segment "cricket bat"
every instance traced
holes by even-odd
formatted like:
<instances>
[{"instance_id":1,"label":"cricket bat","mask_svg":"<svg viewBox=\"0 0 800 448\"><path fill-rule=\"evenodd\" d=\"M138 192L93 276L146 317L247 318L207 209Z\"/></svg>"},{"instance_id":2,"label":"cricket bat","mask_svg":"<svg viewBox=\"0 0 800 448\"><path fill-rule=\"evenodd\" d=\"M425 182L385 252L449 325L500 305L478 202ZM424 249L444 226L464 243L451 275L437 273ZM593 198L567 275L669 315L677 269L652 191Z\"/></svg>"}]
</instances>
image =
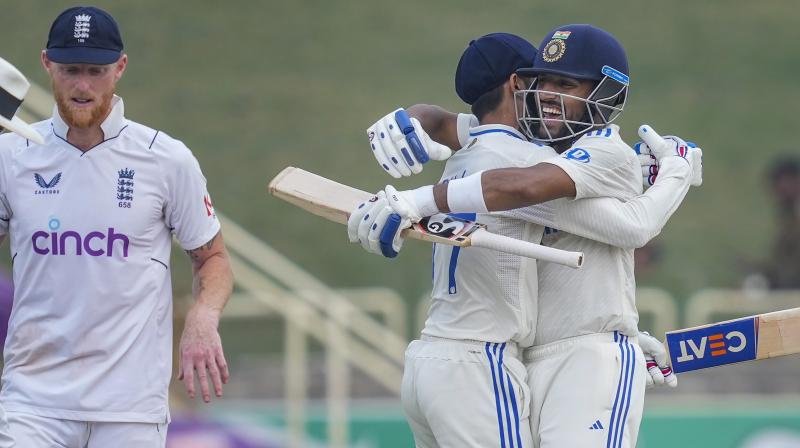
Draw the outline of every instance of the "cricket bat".
<instances>
[{"instance_id":1,"label":"cricket bat","mask_svg":"<svg viewBox=\"0 0 800 448\"><path fill-rule=\"evenodd\" d=\"M485 225L444 214L439 214L424 219L403 231L403 236L407 238L460 247L481 247L544 261L553 262L575 268L580 268L583 262L583 253L560 250L492 233L486 230ZM341 224L347 224L350 212L360 204L370 200L374 195L295 167L287 167L276 176L269 184L269 193L311 213Z\"/></svg>"},{"instance_id":2,"label":"cricket bat","mask_svg":"<svg viewBox=\"0 0 800 448\"><path fill-rule=\"evenodd\" d=\"M794 308L685 329L667 332L664 343L674 372L679 373L748 361L758 360L800 353L800 308Z\"/></svg>"}]
</instances>

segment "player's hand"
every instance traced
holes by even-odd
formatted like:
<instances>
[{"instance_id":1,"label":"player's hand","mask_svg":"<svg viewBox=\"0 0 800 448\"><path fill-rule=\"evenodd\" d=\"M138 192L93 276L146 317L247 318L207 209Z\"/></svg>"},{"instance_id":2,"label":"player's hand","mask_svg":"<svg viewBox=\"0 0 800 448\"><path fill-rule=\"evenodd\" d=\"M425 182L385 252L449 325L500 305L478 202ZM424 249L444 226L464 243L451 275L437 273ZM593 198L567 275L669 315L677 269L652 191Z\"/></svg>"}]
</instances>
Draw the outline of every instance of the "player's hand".
<instances>
[{"instance_id":1,"label":"player's hand","mask_svg":"<svg viewBox=\"0 0 800 448\"><path fill-rule=\"evenodd\" d=\"M219 313L203 305L195 304L187 314L183 333L180 340L178 378L184 382L189 397L194 399L196 391L195 386L195 373L199 382L203 401L207 403L211 401L211 396L208 382L210 378L216 397L223 397L223 384L228 383L229 373L218 331Z\"/></svg>"},{"instance_id":2,"label":"player's hand","mask_svg":"<svg viewBox=\"0 0 800 448\"><path fill-rule=\"evenodd\" d=\"M662 138L650 125L641 125L638 132L643 141L635 143L634 147L640 162L643 178L643 185L647 188L655 183L662 160L667 157L680 157L686 160L692 168L691 186L698 186L702 185L702 149L692 142L688 142L676 136L666 136Z\"/></svg>"},{"instance_id":3,"label":"player's hand","mask_svg":"<svg viewBox=\"0 0 800 448\"><path fill-rule=\"evenodd\" d=\"M392 258L397 256L402 247L404 239L401 235L401 231L412 223L408 218L404 219L391 207L384 191L380 191L368 201L359 205L350 215L348 222L348 236L351 243L359 243L366 251Z\"/></svg>"},{"instance_id":4,"label":"player's hand","mask_svg":"<svg viewBox=\"0 0 800 448\"><path fill-rule=\"evenodd\" d=\"M418 120L414 118L410 118L405 110L401 108L388 114L367 129L367 134L374 157L382 168L395 178L407 177L421 172L424 164L430 159L439 160L446 160L452 153L450 148L433 141L423 129Z\"/></svg>"},{"instance_id":5,"label":"player's hand","mask_svg":"<svg viewBox=\"0 0 800 448\"><path fill-rule=\"evenodd\" d=\"M677 387L677 377L672 370L667 361L667 356L666 351L659 340L651 336L646 332L640 332L638 336L638 340L640 347L644 353L646 365L648 371L647 380L647 387L666 385L671 388Z\"/></svg>"}]
</instances>

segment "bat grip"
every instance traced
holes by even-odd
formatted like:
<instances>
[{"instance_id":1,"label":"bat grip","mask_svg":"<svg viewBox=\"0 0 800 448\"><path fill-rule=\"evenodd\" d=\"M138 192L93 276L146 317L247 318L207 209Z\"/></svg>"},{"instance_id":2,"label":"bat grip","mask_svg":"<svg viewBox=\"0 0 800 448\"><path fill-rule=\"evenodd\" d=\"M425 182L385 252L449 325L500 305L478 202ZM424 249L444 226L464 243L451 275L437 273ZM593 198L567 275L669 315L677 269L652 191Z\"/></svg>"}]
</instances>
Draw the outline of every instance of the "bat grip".
<instances>
[{"instance_id":1,"label":"bat grip","mask_svg":"<svg viewBox=\"0 0 800 448\"><path fill-rule=\"evenodd\" d=\"M583 263L583 253L566 251L508 237L491 233L483 229L479 229L470 236L472 246L490 249L534 259L541 261L553 262L574 268L580 268Z\"/></svg>"}]
</instances>

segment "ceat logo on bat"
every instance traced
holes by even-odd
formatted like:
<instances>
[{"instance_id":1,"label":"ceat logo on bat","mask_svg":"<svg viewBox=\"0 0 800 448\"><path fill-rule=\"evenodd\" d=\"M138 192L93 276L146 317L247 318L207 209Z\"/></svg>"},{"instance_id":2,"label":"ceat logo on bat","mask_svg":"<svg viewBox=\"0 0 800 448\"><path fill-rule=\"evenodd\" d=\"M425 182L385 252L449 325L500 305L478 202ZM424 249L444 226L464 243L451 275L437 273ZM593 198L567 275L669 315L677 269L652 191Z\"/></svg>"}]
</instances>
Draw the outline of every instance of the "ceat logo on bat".
<instances>
[{"instance_id":1,"label":"ceat logo on bat","mask_svg":"<svg viewBox=\"0 0 800 448\"><path fill-rule=\"evenodd\" d=\"M673 370L677 373L756 359L758 326L758 320L755 316L688 331L667 333L667 339Z\"/></svg>"}]
</instances>

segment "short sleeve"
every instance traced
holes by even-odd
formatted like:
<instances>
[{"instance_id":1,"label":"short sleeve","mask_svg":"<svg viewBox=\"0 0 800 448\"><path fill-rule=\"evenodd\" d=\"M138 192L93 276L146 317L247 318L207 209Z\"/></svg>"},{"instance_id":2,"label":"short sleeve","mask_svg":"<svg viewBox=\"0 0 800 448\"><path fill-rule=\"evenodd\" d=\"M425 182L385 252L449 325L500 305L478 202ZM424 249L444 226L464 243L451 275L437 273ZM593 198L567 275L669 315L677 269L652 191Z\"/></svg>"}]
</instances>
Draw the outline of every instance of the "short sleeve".
<instances>
[{"instance_id":1,"label":"short sleeve","mask_svg":"<svg viewBox=\"0 0 800 448\"><path fill-rule=\"evenodd\" d=\"M183 249L188 250L196 249L211 240L214 235L220 230L220 224L214 210L211 199L206 186L206 180L202 173L198 162L189 149L179 142L175 141L177 145L169 150L164 167L167 186L167 195L165 209L165 219L167 224Z\"/></svg>"},{"instance_id":2,"label":"short sleeve","mask_svg":"<svg viewBox=\"0 0 800 448\"><path fill-rule=\"evenodd\" d=\"M479 125L479 121L475 115L459 113L457 117L457 134L459 142L462 147L468 143L470 137L469 134L471 128Z\"/></svg>"},{"instance_id":3,"label":"short sleeve","mask_svg":"<svg viewBox=\"0 0 800 448\"><path fill-rule=\"evenodd\" d=\"M633 150L623 143L615 145L614 140L599 137L579 140L575 145L558 156L545 161L561 168L567 173L574 182L576 187L576 199L599 197L612 197L624 199L640 194L642 190L641 175L637 159Z\"/></svg>"}]
</instances>

